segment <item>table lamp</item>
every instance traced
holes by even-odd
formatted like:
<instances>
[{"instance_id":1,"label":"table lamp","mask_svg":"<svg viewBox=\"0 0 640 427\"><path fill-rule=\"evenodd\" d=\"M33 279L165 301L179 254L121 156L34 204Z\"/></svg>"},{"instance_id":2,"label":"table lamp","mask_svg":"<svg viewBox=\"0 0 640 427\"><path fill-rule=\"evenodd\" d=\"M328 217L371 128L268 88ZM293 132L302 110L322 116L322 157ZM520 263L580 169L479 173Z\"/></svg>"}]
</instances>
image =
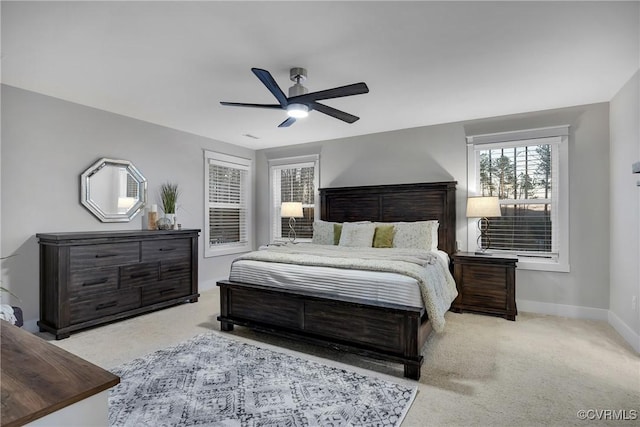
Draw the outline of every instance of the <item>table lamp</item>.
<instances>
[{"instance_id":1,"label":"table lamp","mask_svg":"<svg viewBox=\"0 0 640 427\"><path fill-rule=\"evenodd\" d=\"M501 212L498 197L488 196L480 196L476 197L469 197L467 200L467 207L466 216L469 218L480 218L477 223L480 234L477 239L478 250L474 253L478 254L487 255L486 251L490 246L490 238L487 232L489 228L489 221L488 217L501 217ZM486 246L482 244L486 240Z\"/></svg>"},{"instance_id":2,"label":"table lamp","mask_svg":"<svg viewBox=\"0 0 640 427\"><path fill-rule=\"evenodd\" d=\"M295 244L296 235L294 227L295 227L295 218L303 218L303 208L301 202L283 202L281 206L281 217L289 217L289 230L288 237L291 242Z\"/></svg>"}]
</instances>

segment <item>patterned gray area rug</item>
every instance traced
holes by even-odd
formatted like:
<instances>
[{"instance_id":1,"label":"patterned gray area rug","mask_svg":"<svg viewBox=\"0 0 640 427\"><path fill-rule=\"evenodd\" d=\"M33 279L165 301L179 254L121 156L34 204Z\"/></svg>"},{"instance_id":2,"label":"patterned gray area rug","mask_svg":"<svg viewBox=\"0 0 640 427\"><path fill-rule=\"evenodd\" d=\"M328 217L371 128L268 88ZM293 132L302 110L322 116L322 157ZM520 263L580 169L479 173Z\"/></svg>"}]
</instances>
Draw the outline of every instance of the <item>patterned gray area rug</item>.
<instances>
[{"instance_id":1,"label":"patterned gray area rug","mask_svg":"<svg viewBox=\"0 0 640 427\"><path fill-rule=\"evenodd\" d=\"M158 351L110 370L121 377L121 383L111 390L109 401L109 420L111 426L275 426L399 426L415 397L417 387L405 385L327 365L296 356L249 344L214 333L205 333L173 347Z\"/></svg>"}]
</instances>

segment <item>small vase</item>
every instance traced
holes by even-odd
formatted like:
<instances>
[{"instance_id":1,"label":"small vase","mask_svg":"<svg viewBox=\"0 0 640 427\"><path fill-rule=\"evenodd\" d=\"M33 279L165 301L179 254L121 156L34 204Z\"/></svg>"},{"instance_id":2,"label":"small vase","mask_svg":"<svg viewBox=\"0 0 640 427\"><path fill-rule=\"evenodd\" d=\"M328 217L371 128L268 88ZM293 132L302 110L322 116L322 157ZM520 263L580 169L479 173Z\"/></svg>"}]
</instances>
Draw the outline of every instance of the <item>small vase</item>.
<instances>
[{"instance_id":1,"label":"small vase","mask_svg":"<svg viewBox=\"0 0 640 427\"><path fill-rule=\"evenodd\" d=\"M165 213L164 217L168 219L171 225L172 227L175 221L175 213Z\"/></svg>"}]
</instances>

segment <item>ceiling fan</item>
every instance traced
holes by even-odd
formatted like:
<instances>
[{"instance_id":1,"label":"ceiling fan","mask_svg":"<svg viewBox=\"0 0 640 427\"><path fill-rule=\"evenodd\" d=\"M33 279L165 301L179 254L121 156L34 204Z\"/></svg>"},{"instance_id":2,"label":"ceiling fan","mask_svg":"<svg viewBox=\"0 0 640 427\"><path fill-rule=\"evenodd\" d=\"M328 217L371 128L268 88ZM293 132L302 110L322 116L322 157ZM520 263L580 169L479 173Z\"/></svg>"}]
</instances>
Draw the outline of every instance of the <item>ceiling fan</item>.
<instances>
[{"instance_id":1,"label":"ceiling fan","mask_svg":"<svg viewBox=\"0 0 640 427\"><path fill-rule=\"evenodd\" d=\"M307 77L307 70L299 67L290 68L290 79L296 83L288 89L288 98L283 92L269 72L258 68L252 68L252 71L277 99L278 104L258 104L227 102L220 102L225 106L234 106L286 110L289 117L277 127L289 127L299 118L306 117L310 111L315 110L348 123L353 123L360 119L358 117L318 102L316 101L368 93L368 86L363 82L343 86L316 92L308 93L308 89L301 84Z\"/></svg>"}]
</instances>

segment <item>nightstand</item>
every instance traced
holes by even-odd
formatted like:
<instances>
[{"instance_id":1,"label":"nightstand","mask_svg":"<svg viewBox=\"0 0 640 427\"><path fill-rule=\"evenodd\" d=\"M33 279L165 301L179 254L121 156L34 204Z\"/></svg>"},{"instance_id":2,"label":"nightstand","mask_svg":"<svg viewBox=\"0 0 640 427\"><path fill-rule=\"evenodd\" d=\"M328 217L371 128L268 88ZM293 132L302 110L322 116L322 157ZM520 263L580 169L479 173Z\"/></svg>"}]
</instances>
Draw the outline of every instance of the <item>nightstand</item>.
<instances>
[{"instance_id":1,"label":"nightstand","mask_svg":"<svg viewBox=\"0 0 640 427\"><path fill-rule=\"evenodd\" d=\"M457 312L471 311L481 313L501 316L506 319L514 321L517 314L517 310L515 298L515 273L517 258L492 255L477 255L473 253L459 252L452 256L454 271L454 278L457 286L458 294L452 305L451 310Z\"/></svg>"}]
</instances>

